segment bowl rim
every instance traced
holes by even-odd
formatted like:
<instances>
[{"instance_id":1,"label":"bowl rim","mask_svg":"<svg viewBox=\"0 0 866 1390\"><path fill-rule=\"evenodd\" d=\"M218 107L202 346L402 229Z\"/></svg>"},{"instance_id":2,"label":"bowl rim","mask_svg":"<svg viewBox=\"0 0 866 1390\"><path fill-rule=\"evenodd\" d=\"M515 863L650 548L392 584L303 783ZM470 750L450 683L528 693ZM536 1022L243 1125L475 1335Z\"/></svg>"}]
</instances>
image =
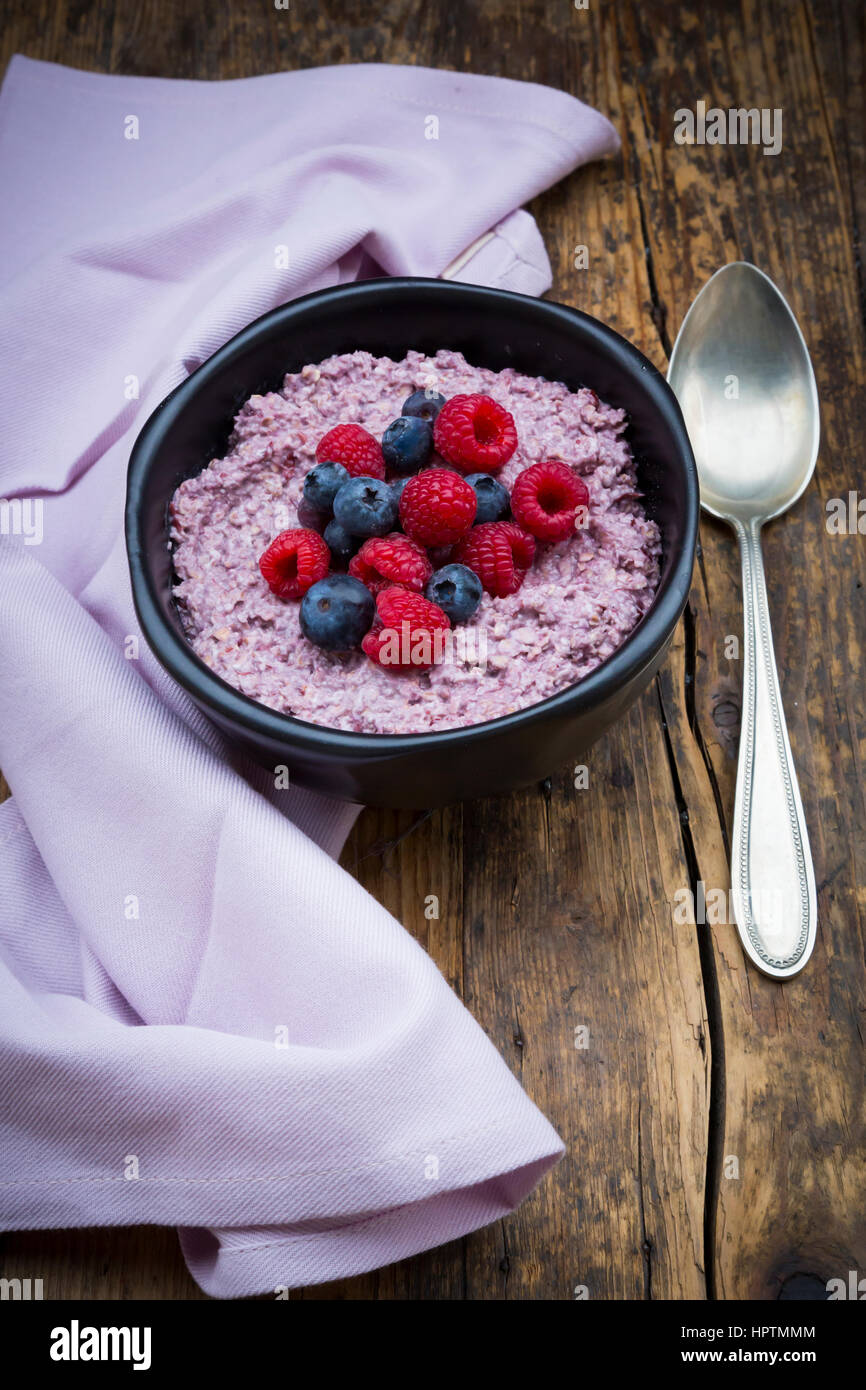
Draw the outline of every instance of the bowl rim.
<instances>
[{"instance_id":1,"label":"bowl rim","mask_svg":"<svg viewBox=\"0 0 866 1390\"><path fill-rule=\"evenodd\" d=\"M371 279L310 292L264 313L236 333L167 395L145 421L132 447L127 474L125 533L134 607L145 638L162 666L196 701L243 728L251 736L313 752L343 755L357 761L434 747L496 737L551 715L576 715L593 710L604 698L627 685L658 655L674 631L690 590L698 534L699 488L695 461L679 404L665 377L636 347L609 326L582 311L560 303L505 290L456 281L404 276ZM533 704L481 723L407 734L356 732L319 724L276 711L235 689L207 666L163 615L149 564L142 523L143 496L152 457L188 403L232 360L241 358L254 341L302 311L337 300L377 298L384 293L396 297L407 294L446 295L532 307L570 331L578 330L627 374L640 373L643 386L675 439L685 470L685 519L682 545L647 612L618 649L583 679Z\"/></svg>"}]
</instances>

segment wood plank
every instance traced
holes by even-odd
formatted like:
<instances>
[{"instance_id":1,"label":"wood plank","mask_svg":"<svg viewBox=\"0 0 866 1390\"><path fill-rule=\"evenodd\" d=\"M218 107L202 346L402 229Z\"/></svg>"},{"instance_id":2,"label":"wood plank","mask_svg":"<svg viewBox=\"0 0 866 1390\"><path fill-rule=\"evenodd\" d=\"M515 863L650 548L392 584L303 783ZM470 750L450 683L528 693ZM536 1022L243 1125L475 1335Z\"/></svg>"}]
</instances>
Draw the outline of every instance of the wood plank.
<instances>
[{"instance_id":1,"label":"wood plank","mask_svg":"<svg viewBox=\"0 0 866 1390\"><path fill-rule=\"evenodd\" d=\"M177 1232L172 1228L142 1226L131 1228L108 1228L23 1232L0 1237L0 1268L5 1279L42 1279L44 1300L133 1300L137 1299L202 1300L208 1299L189 1274L180 1250Z\"/></svg>"},{"instance_id":2,"label":"wood plank","mask_svg":"<svg viewBox=\"0 0 866 1390\"><path fill-rule=\"evenodd\" d=\"M550 788L464 806L463 859L466 1003L570 1147L568 1157L516 1215L466 1240L467 1297L567 1298L581 1285L594 1298L703 1296L703 1181L708 1115L709 1042L705 1025L697 939L667 929L667 902L688 878L656 692L650 690L626 724L613 731L589 756L590 789L575 793L569 768L552 777ZM534 203L554 269L553 297L600 314L659 360L638 203L619 182L627 155L609 165L582 170ZM564 45L541 44L548 67L540 78L576 91L616 116L627 96L618 85L617 56L599 13L591 15L592 31L556 25ZM434 61L490 72L518 39L511 10L496 31L496 51L477 52L465 10L453 17L455 49ZM591 1047L585 1052L573 1047L575 1024L588 1026ZM590 247L590 271L574 270L574 247ZM373 839L382 816L369 810L363 818Z\"/></svg>"},{"instance_id":3,"label":"wood plank","mask_svg":"<svg viewBox=\"0 0 866 1390\"><path fill-rule=\"evenodd\" d=\"M744 7L745 26L730 26L718 9L708 13L693 47L678 49L675 79L643 92L650 131L661 132L675 107L711 90L716 105L783 105L790 142L776 159L752 149L664 146L658 161L646 149L641 160L647 191L650 247L661 301L676 326L706 274L727 259L752 258L772 275L795 309L812 351L822 404L823 443L817 479L795 510L766 530L765 549L779 669L819 883L819 940L812 963L799 979L781 986L746 968L733 927L702 928L712 943L706 987L714 1039L723 1041L724 1070L713 1114L716 1131L709 1171L714 1195L716 1265L710 1288L718 1297L825 1297L826 1280L866 1266L866 1128L863 1022L866 994L862 909L864 894L862 643L863 538L827 535L824 502L854 487L862 437L863 337L848 169L862 168L862 150L852 128L852 92L821 84L819 73L840 71L839 36L850 27L850 7L826 5L796 10L779 6ZM686 836L698 872L709 886L728 887L726 848L734 798L736 738L741 699L739 663L725 658L724 637L742 632L736 545L725 528L707 521L702 528L703 554L690 605L688 643L661 675L663 702L689 817ZM631 66L659 48L650 13L633 11Z\"/></svg>"}]
</instances>

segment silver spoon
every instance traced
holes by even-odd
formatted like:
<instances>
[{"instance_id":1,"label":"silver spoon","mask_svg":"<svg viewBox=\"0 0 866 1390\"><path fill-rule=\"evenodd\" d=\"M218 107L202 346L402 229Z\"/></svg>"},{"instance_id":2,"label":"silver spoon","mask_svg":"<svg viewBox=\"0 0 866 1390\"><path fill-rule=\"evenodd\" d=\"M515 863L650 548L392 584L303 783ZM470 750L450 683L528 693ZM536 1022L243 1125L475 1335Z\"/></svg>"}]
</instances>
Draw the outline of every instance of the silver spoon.
<instances>
[{"instance_id":1,"label":"silver spoon","mask_svg":"<svg viewBox=\"0 0 866 1390\"><path fill-rule=\"evenodd\" d=\"M804 493L814 471L819 445L819 410L816 383L807 348L793 313L771 280L752 264L737 261L717 271L695 299L681 327L670 360L668 379L680 403L697 461L702 507L734 528L740 547L744 612L743 707L731 853L731 900L744 950L762 973L786 979L802 970L814 947L817 917L815 881L806 825L784 715L773 648L760 539L761 526L790 507Z\"/></svg>"}]
</instances>

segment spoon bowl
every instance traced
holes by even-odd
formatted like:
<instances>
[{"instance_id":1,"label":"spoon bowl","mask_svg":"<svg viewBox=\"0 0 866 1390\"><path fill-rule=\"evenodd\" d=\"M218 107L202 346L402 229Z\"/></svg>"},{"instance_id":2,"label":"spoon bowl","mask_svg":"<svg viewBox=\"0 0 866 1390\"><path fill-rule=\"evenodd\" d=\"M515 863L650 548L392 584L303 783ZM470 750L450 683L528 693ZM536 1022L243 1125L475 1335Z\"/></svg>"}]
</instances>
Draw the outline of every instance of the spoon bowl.
<instances>
[{"instance_id":1,"label":"spoon bowl","mask_svg":"<svg viewBox=\"0 0 866 1390\"><path fill-rule=\"evenodd\" d=\"M668 379L679 400L699 466L701 503L708 512L722 519L772 519L791 506L807 487L816 464L819 441L819 411L816 381L806 345L793 313L771 280L758 268L746 262L734 262L716 272L693 303L683 323L670 360Z\"/></svg>"},{"instance_id":2,"label":"spoon bowl","mask_svg":"<svg viewBox=\"0 0 866 1390\"><path fill-rule=\"evenodd\" d=\"M751 263L735 262L720 269L704 287L686 315L671 356L668 380L679 400L697 462L702 507L732 525L740 544L744 602L743 707L731 855L731 893L742 944L752 962L767 975L786 979L802 970L814 946L817 916L815 881L803 810L786 727L773 648L760 538L761 527L793 504L808 486L817 460L820 427L817 388L806 344L792 311L771 280Z\"/></svg>"}]
</instances>

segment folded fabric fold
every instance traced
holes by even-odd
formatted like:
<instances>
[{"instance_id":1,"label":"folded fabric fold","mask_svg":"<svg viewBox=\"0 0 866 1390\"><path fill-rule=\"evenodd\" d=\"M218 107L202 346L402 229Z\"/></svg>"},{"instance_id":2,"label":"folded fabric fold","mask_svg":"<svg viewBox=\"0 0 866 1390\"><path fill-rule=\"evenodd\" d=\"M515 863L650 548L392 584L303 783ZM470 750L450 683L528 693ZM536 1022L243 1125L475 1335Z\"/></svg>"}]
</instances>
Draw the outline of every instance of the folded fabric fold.
<instances>
[{"instance_id":1,"label":"folded fabric fold","mask_svg":"<svg viewBox=\"0 0 866 1390\"><path fill-rule=\"evenodd\" d=\"M14 796L0 807L0 1226L7 1229L152 1222L178 1225L189 1269L211 1295L230 1297L355 1274L459 1236L513 1209L563 1151L561 1142L422 949L335 861L358 810L275 782L231 748L159 667L140 639L130 596L122 534L125 468L134 434L165 393L247 321L298 293L375 273L448 274L538 294L550 284L548 263L535 223L520 205L583 161L614 150L617 139L605 119L562 92L497 79L381 66L321 69L218 84L97 76L15 58L0 93L0 175L13 217L0 230L0 274L6 308L0 358L7 408L0 448L0 763Z\"/></svg>"}]
</instances>

